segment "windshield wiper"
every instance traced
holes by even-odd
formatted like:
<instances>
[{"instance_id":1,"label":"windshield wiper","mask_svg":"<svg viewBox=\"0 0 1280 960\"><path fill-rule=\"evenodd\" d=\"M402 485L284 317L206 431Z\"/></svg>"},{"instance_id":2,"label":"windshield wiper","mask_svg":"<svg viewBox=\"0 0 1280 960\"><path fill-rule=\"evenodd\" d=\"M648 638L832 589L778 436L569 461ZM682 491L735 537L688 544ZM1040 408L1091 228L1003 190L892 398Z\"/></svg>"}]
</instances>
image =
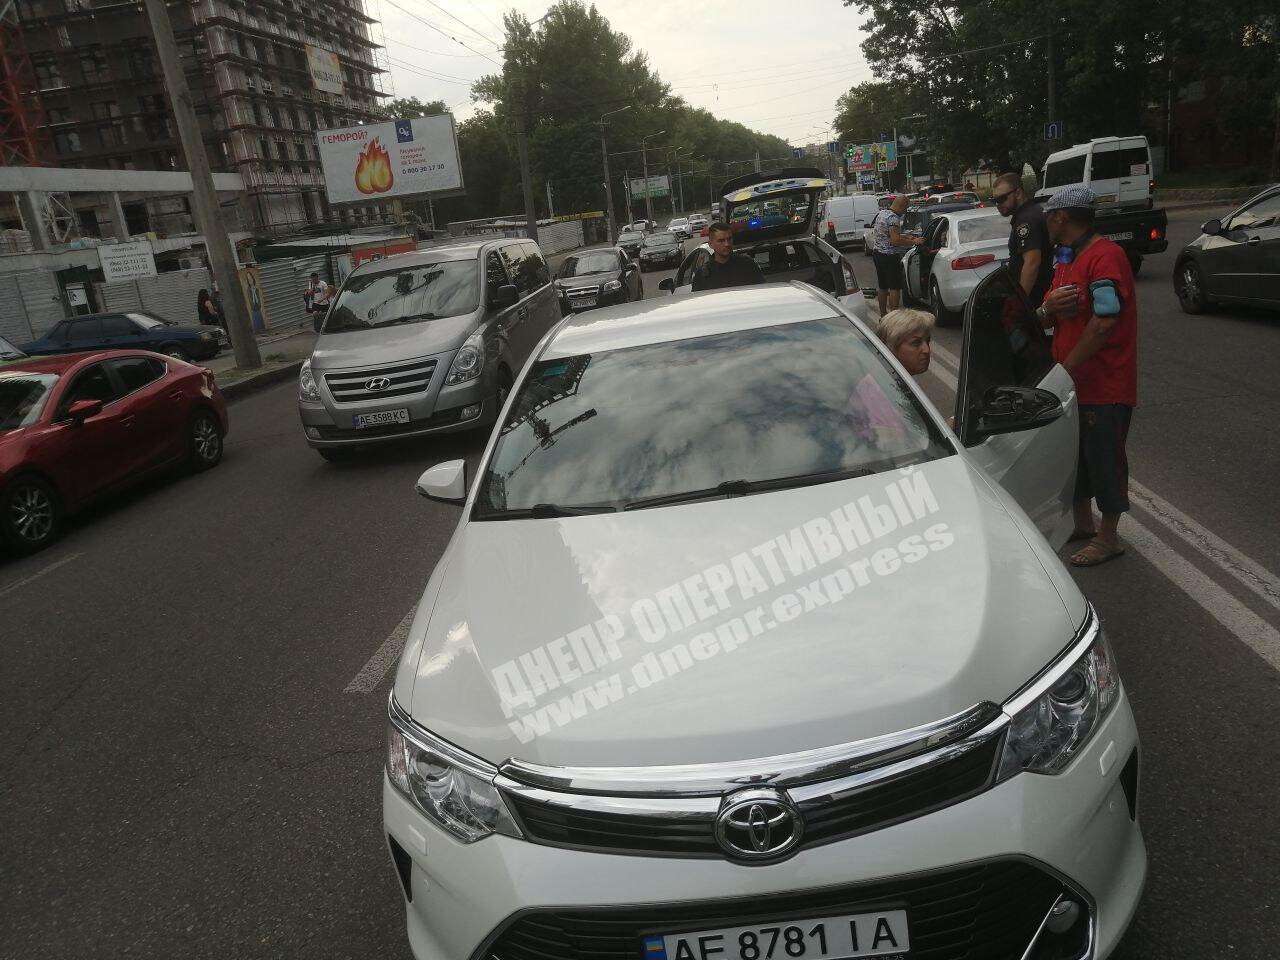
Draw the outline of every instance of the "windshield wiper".
<instances>
[{"instance_id":1,"label":"windshield wiper","mask_svg":"<svg viewBox=\"0 0 1280 960\"><path fill-rule=\"evenodd\" d=\"M859 467L759 480L737 479L723 482L713 487L636 499L625 503L621 509L628 510L690 502L719 497L726 498L770 491L834 482L857 477L873 475L884 470L908 465L893 459Z\"/></svg>"},{"instance_id":2,"label":"windshield wiper","mask_svg":"<svg viewBox=\"0 0 1280 960\"><path fill-rule=\"evenodd\" d=\"M477 513L473 519L480 520L507 519L546 519L614 512L615 507L609 504L574 506L563 506L551 503L538 503L529 507L500 510L491 510Z\"/></svg>"},{"instance_id":3,"label":"windshield wiper","mask_svg":"<svg viewBox=\"0 0 1280 960\"><path fill-rule=\"evenodd\" d=\"M412 322L425 319L429 320L440 319L440 315L429 312L414 314L396 318L380 325L385 326L395 325Z\"/></svg>"}]
</instances>

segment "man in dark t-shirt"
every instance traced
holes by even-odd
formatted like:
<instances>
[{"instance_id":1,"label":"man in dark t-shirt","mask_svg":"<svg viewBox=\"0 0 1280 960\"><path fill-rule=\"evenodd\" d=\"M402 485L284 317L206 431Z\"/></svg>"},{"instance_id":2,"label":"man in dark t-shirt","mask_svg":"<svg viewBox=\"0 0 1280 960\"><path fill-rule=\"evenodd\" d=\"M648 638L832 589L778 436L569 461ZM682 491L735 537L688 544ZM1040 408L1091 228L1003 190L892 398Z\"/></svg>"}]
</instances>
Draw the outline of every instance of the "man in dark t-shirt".
<instances>
[{"instance_id":1,"label":"man in dark t-shirt","mask_svg":"<svg viewBox=\"0 0 1280 960\"><path fill-rule=\"evenodd\" d=\"M1032 307L1036 308L1043 302L1053 276L1052 246L1041 205L1026 195L1020 175L1007 172L996 180L991 198L1000 213L1011 219L1011 230L1009 242L1010 265Z\"/></svg>"},{"instance_id":2,"label":"man in dark t-shirt","mask_svg":"<svg viewBox=\"0 0 1280 960\"><path fill-rule=\"evenodd\" d=\"M720 221L711 223L708 229L708 243L712 250L713 255L693 277L692 291L712 290L736 286L756 284L764 282L763 274L752 259L743 255L733 253L733 235L728 225Z\"/></svg>"}]
</instances>

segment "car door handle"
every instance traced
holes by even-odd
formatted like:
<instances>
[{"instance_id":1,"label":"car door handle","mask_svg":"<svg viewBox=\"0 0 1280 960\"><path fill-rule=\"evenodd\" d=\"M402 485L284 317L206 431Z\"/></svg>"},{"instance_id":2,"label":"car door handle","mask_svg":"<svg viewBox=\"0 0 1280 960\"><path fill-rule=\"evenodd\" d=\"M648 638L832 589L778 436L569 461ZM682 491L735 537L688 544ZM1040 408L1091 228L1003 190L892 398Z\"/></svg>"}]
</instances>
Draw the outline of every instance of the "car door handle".
<instances>
[{"instance_id":1,"label":"car door handle","mask_svg":"<svg viewBox=\"0 0 1280 960\"><path fill-rule=\"evenodd\" d=\"M517 319L522 321L527 318L528 314L528 307L521 307L517 309L516 314Z\"/></svg>"},{"instance_id":2,"label":"car door handle","mask_svg":"<svg viewBox=\"0 0 1280 960\"><path fill-rule=\"evenodd\" d=\"M127 415L119 419L120 424L127 428L134 426L136 419L135 415Z\"/></svg>"},{"instance_id":3,"label":"car door handle","mask_svg":"<svg viewBox=\"0 0 1280 960\"><path fill-rule=\"evenodd\" d=\"M1247 245L1256 246L1261 244L1261 238L1258 236L1252 236L1246 241Z\"/></svg>"},{"instance_id":4,"label":"car door handle","mask_svg":"<svg viewBox=\"0 0 1280 960\"><path fill-rule=\"evenodd\" d=\"M183 399L184 394L179 390L174 390L167 395L170 400L179 401Z\"/></svg>"}]
</instances>

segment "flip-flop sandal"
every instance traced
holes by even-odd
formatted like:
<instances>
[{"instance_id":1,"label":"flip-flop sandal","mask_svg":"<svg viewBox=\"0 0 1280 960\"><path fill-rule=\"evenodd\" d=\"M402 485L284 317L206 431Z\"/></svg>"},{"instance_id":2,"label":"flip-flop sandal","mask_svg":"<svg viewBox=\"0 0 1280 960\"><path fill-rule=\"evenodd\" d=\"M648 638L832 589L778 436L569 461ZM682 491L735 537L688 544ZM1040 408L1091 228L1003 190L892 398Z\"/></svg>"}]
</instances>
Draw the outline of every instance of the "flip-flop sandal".
<instances>
[{"instance_id":1,"label":"flip-flop sandal","mask_svg":"<svg viewBox=\"0 0 1280 960\"><path fill-rule=\"evenodd\" d=\"M1097 530L1092 530L1088 531L1076 529L1072 533L1067 539L1067 543L1075 542L1094 539L1097 535Z\"/></svg>"},{"instance_id":2,"label":"flip-flop sandal","mask_svg":"<svg viewBox=\"0 0 1280 960\"><path fill-rule=\"evenodd\" d=\"M1077 567L1093 567L1102 564L1125 554L1125 550L1123 546L1112 547L1098 539L1091 539L1088 544L1078 552L1070 557L1070 563Z\"/></svg>"}]
</instances>

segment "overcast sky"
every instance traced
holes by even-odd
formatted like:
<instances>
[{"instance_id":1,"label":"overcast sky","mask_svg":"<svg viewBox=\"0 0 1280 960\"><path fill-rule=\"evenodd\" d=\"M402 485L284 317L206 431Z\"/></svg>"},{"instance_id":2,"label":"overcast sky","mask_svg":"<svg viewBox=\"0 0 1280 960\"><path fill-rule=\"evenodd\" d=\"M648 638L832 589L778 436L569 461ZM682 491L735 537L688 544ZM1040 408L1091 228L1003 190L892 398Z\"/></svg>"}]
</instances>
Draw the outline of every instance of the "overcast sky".
<instances>
[{"instance_id":1,"label":"overcast sky","mask_svg":"<svg viewBox=\"0 0 1280 960\"><path fill-rule=\"evenodd\" d=\"M797 144L830 140L835 100L846 88L871 76L860 50L859 13L835 0L597 0L595 6L617 31L627 34L674 93L693 105ZM547 11L547 0L516 0L419 0L393 0L397 4L455 38L451 39L385 0L368 0L369 12L383 21L395 95L446 102L460 121L473 114L468 82L497 69L483 54L500 63L501 13L514 7L533 20Z\"/></svg>"}]
</instances>

